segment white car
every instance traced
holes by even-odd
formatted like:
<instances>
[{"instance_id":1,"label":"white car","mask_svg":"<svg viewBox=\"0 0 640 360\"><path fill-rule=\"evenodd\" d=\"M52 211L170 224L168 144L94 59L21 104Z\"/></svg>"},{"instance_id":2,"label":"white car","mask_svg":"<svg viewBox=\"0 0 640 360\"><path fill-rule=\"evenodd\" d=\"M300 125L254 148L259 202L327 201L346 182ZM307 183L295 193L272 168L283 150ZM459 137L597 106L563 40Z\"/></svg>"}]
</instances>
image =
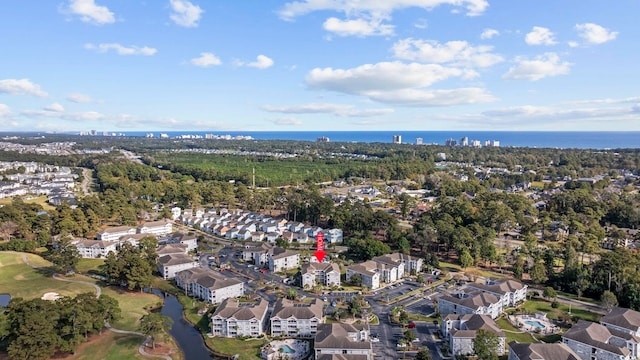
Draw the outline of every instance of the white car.
<instances>
[{"instance_id":1,"label":"white car","mask_svg":"<svg viewBox=\"0 0 640 360\"><path fill-rule=\"evenodd\" d=\"M371 340L371 342L380 342L380 339L376 337L372 337Z\"/></svg>"}]
</instances>

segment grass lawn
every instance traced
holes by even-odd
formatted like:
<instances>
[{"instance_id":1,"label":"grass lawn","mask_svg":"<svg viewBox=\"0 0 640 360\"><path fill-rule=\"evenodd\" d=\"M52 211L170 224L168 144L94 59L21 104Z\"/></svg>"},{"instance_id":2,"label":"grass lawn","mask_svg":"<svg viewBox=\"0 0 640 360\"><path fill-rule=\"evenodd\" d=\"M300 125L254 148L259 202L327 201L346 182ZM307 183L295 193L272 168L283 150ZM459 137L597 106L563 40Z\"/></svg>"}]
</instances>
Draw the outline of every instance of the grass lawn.
<instances>
[{"instance_id":1,"label":"grass lawn","mask_svg":"<svg viewBox=\"0 0 640 360\"><path fill-rule=\"evenodd\" d=\"M25 196L27 197L22 197L23 202L29 204L34 204L32 203L38 204L42 206L44 211L48 211L49 212L55 210L55 207L50 205L47 201L47 197L45 196L34 197L32 196ZM0 199L0 205L5 205L12 204L13 198L9 197L11 198L6 198Z\"/></svg>"},{"instance_id":2,"label":"grass lawn","mask_svg":"<svg viewBox=\"0 0 640 360\"><path fill-rule=\"evenodd\" d=\"M93 273L99 272L99 266L103 264L104 264L105 260L103 259L87 259L83 258L82 260L81 258L76 268L77 272L86 274L90 272Z\"/></svg>"},{"instance_id":3,"label":"grass lawn","mask_svg":"<svg viewBox=\"0 0 640 360\"><path fill-rule=\"evenodd\" d=\"M526 332L519 333L521 330L517 328L510 324L508 320L504 318L496 320L496 324L504 331L506 338L506 342L507 344L512 341L516 341L520 343L531 343L536 342L536 339L530 334Z\"/></svg>"},{"instance_id":4,"label":"grass lawn","mask_svg":"<svg viewBox=\"0 0 640 360\"><path fill-rule=\"evenodd\" d=\"M80 346L75 354L64 358L66 360L81 360L104 359L109 360L132 359L147 359L138 354L138 348L142 341L142 337L138 336L122 334L117 334L110 331L105 331L102 335L94 338Z\"/></svg>"},{"instance_id":5,"label":"grass lawn","mask_svg":"<svg viewBox=\"0 0 640 360\"><path fill-rule=\"evenodd\" d=\"M22 253L12 252L0 252L0 281L0 286L1 292L10 294L13 298L20 297L27 299L40 298L44 293L51 292L55 292L64 296L73 296L85 292L94 292L95 290L90 286L83 284L72 283L59 281L52 279L50 273L35 269L24 263L22 257ZM30 254L26 254L32 264L39 266L51 266L49 262L36 255Z\"/></svg>"},{"instance_id":6,"label":"grass lawn","mask_svg":"<svg viewBox=\"0 0 640 360\"><path fill-rule=\"evenodd\" d=\"M114 286L103 288L102 293L117 299L121 310L122 318L111 325L116 328L126 330L136 331L138 327L140 318L144 315L148 313L145 308L155 305L161 306L162 301L157 295L146 293L142 293L139 291L129 291L125 289L118 288Z\"/></svg>"},{"instance_id":7,"label":"grass lawn","mask_svg":"<svg viewBox=\"0 0 640 360\"><path fill-rule=\"evenodd\" d=\"M267 340L259 339L240 340L236 339L215 337L216 338L207 338L206 341L207 345L219 352L230 355L239 354L238 360L255 360L260 358L260 347L265 344Z\"/></svg>"},{"instance_id":8,"label":"grass lawn","mask_svg":"<svg viewBox=\"0 0 640 360\"><path fill-rule=\"evenodd\" d=\"M568 314L569 310L569 306L565 304L561 303L558 304L558 308L551 308L551 302L538 300L527 300L520 309L524 309L528 313L532 314L536 312L542 312L547 314L547 318L556 320L561 314ZM587 321L598 322L601 316L601 315L586 310L578 309L571 307L571 315Z\"/></svg>"}]
</instances>

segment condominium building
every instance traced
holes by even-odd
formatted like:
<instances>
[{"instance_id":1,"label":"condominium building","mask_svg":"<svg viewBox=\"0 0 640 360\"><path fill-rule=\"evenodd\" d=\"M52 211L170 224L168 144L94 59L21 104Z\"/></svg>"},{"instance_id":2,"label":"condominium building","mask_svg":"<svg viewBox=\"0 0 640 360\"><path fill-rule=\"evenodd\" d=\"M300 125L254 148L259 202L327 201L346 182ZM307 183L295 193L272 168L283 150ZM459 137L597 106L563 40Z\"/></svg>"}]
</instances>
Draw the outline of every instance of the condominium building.
<instances>
[{"instance_id":1,"label":"condominium building","mask_svg":"<svg viewBox=\"0 0 640 360\"><path fill-rule=\"evenodd\" d=\"M216 336L229 337L245 336L250 337L257 337L263 335L266 322L266 317L268 305L267 301L261 298L257 301L240 303L237 299L227 298L220 304L211 317L211 333Z\"/></svg>"},{"instance_id":2,"label":"condominium building","mask_svg":"<svg viewBox=\"0 0 640 360\"><path fill-rule=\"evenodd\" d=\"M323 304L320 300L316 299L308 303L298 303L284 298L276 301L271 318L271 336L299 337L313 337L317 333L318 325L324 322L323 311Z\"/></svg>"}]
</instances>

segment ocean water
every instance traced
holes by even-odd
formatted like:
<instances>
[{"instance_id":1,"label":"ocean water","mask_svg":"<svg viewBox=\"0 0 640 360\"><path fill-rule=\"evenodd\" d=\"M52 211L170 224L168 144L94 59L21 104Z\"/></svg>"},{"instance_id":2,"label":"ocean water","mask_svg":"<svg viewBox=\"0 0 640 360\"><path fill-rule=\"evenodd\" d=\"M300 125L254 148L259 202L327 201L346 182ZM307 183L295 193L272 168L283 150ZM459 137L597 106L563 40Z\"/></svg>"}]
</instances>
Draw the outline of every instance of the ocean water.
<instances>
[{"instance_id":1,"label":"ocean water","mask_svg":"<svg viewBox=\"0 0 640 360\"><path fill-rule=\"evenodd\" d=\"M144 136L149 133L153 133L157 138L162 132L172 137L180 135L203 135L207 134L236 136L240 135L249 136L257 140L284 140L315 141L320 137L328 137L333 142L392 143L393 135L401 135L403 144L416 144L416 139L422 138L423 144L435 144L444 145L447 139L455 139L460 143L460 138L467 137L469 141L478 140L483 144L487 140L494 140L499 141L501 147L563 148L598 149L640 148L640 132L541 132L529 131L525 132L507 131L258 131L233 132L217 131L151 131L147 132L124 132L128 136Z\"/></svg>"}]
</instances>

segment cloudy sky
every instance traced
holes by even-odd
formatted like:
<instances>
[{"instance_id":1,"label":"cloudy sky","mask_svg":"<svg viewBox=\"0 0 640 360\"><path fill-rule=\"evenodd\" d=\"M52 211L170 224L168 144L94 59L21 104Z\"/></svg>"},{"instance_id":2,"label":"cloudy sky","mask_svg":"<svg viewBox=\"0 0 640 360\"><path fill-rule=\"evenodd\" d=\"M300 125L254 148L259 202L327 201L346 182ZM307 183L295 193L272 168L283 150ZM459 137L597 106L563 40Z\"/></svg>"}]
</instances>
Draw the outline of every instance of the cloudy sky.
<instances>
[{"instance_id":1,"label":"cloudy sky","mask_svg":"<svg viewBox=\"0 0 640 360\"><path fill-rule=\"evenodd\" d=\"M25 0L0 6L0 120L0 130L77 131L94 129L111 131L204 130L211 131L408 130L640 130L640 28L637 23L640 2L636 0L320 0L277 1L273 0Z\"/></svg>"}]
</instances>

